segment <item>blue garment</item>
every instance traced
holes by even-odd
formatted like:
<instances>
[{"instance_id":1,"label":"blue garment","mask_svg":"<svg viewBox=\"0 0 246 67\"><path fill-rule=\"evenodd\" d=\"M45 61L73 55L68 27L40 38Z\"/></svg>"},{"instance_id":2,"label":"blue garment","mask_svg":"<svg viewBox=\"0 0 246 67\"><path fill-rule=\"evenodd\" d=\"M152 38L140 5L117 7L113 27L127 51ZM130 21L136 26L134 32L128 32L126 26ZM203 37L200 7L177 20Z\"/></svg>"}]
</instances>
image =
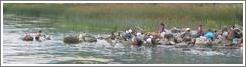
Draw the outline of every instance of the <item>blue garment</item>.
<instances>
[{"instance_id":1,"label":"blue garment","mask_svg":"<svg viewBox=\"0 0 246 67\"><path fill-rule=\"evenodd\" d=\"M213 32L207 32L205 35L205 36L208 40L212 40L211 41L215 39L215 36Z\"/></svg>"},{"instance_id":2,"label":"blue garment","mask_svg":"<svg viewBox=\"0 0 246 67\"><path fill-rule=\"evenodd\" d=\"M128 39L131 39L132 37L133 36L129 33L128 33L124 36Z\"/></svg>"}]
</instances>

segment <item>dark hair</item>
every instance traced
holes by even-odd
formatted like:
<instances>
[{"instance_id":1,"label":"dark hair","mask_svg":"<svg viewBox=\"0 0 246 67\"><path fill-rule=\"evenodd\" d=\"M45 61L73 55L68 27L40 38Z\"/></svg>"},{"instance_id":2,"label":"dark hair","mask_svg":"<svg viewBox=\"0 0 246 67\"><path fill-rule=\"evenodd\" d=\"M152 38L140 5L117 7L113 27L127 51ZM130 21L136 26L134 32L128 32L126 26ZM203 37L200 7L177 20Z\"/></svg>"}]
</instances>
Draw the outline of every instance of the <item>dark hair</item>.
<instances>
[{"instance_id":1,"label":"dark hair","mask_svg":"<svg viewBox=\"0 0 246 67\"><path fill-rule=\"evenodd\" d=\"M164 26L165 24L164 23L160 23L160 25Z\"/></svg>"},{"instance_id":2,"label":"dark hair","mask_svg":"<svg viewBox=\"0 0 246 67\"><path fill-rule=\"evenodd\" d=\"M40 31L42 30L38 31L40 33L43 31Z\"/></svg>"},{"instance_id":3,"label":"dark hair","mask_svg":"<svg viewBox=\"0 0 246 67\"><path fill-rule=\"evenodd\" d=\"M113 31L111 32L112 36L115 32Z\"/></svg>"},{"instance_id":4,"label":"dark hair","mask_svg":"<svg viewBox=\"0 0 246 67\"><path fill-rule=\"evenodd\" d=\"M235 28L234 24L232 27L233 28Z\"/></svg>"},{"instance_id":5,"label":"dark hair","mask_svg":"<svg viewBox=\"0 0 246 67\"><path fill-rule=\"evenodd\" d=\"M212 31L215 32L219 32L216 30Z\"/></svg>"}]
</instances>

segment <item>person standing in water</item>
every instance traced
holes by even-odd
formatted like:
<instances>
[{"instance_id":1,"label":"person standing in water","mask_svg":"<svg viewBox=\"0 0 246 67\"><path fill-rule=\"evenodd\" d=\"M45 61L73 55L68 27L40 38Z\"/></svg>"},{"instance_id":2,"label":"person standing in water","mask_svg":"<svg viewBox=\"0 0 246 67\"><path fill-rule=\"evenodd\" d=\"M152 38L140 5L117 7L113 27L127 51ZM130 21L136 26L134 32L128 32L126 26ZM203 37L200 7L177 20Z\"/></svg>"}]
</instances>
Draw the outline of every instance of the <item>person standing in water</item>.
<instances>
[{"instance_id":1,"label":"person standing in water","mask_svg":"<svg viewBox=\"0 0 246 67\"><path fill-rule=\"evenodd\" d=\"M229 30L228 29L228 34L226 38L227 38L227 45L232 45L235 33L235 26L231 26Z\"/></svg>"},{"instance_id":2,"label":"person standing in water","mask_svg":"<svg viewBox=\"0 0 246 67\"><path fill-rule=\"evenodd\" d=\"M212 43L215 39L215 35L213 31L210 29L208 29L208 33L207 31L205 35L203 35L207 38L208 42L208 45L206 46L212 46L213 44Z\"/></svg>"},{"instance_id":3,"label":"person standing in water","mask_svg":"<svg viewBox=\"0 0 246 67\"><path fill-rule=\"evenodd\" d=\"M36 42L37 41L41 41L41 37L44 36L41 30L39 31L38 31L36 36L35 37Z\"/></svg>"},{"instance_id":4,"label":"person standing in water","mask_svg":"<svg viewBox=\"0 0 246 67\"><path fill-rule=\"evenodd\" d=\"M25 37L22 39L25 41L33 41L33 37L29 34L31 33L25 33Z\"/></svg>"},{"instance_id":5,"label":"person standing in water","mask_svg":"<svg viewBox=\"0 0 246 67\"><path fill-rule=\"evenodd\" d=\"M197 28L198 33L198 37L203 36L204 36L203 25L199 25L198 30Z\"/></svg>"},{"instance_id":6,"label":"person standing in water","mask_svg":"<svg viewBox=\"0 0 246 67\"><path fill-rule=\"evenodd\" d=\"M193 43L192 42L192 37L190 28L186 28L185 34L184 32L181 36L182 39L183 37L183 41L189 44Z\"/></svg>"},{"instance_id":7,"label":"person standing in water","mask_svg":"<svg viewBox=\"0 0 246 67\"><path fill-rule=\"evenodd\" d=\"M159 33L165 32L165 24L164 23L160 23L159 29Z\"/></svg>"},{"instance_id":8,"label":"person standing in water","mask_svg":"<svg viewBox=\"0 0 246 67\"><path fill-rule=\"evenodd\" d=\"M166 33L165 28L165 24L164 23L160 23L160 25L158 31L158 36L161 36L159 37L164 38L165 36L165 31Z\"/></svg>"},{"instance_id":9,"label":"person standing in water","mask_svg":"<svg viewBox=\"0 0 246 67\"><path fill-rule=\"evenodd\" d=\"M205 36L209 41L213 41L215 39L215 35L213 31L210 29L209 29L207 33L206 32Z\"/></svg>"},{"instance_id":10,"label":"person standing in water","mask_svg":"<svg viewBox=\"0 0 246 67\"><path fill-rule=\"evenodd\" d=\"M112 40L115 40L116 38L115 32L114 31L112 32L111 33L110 39Z\"/></svg>"}]
</instances>

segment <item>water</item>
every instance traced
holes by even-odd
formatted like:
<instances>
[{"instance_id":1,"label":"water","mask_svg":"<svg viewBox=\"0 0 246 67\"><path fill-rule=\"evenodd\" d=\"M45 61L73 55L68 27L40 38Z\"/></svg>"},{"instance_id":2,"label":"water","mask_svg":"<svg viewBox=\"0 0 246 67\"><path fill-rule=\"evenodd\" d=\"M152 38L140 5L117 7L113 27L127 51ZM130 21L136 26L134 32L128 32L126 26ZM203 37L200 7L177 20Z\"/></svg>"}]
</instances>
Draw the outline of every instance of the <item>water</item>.
<instances>
[{"instance_id":1,"label":"water","mask_svg":"<svg viewBox=\"0 0 246 67\"><path fill-rule=\"evenodd\" d=\"M112 46L104 40L99 40L98 42L94 43L67 44L63 43L62 38L68 33L64 32L59 32L54 30L58 29L54 27L50 24L51 19L47 18L39 17L17 17L14 15L9 14L5 14L4 18L3 43L3 63L6 64L242 64L243 58L242 49L223 49L219 51L210 51L212 50L204 51L200 51L195 48L191 48L191 50L186 51L181 48L175 48L172 46L159 45L154 47L124 47L123 44L117 44L116 46ZM47 34L51 36L52 40L48 40L43 42L36 42L38 41L28 42L23 41L19 38L21 38L25 32L34 32L38 30L43 30Z\"/></svg>"}]
</instances>

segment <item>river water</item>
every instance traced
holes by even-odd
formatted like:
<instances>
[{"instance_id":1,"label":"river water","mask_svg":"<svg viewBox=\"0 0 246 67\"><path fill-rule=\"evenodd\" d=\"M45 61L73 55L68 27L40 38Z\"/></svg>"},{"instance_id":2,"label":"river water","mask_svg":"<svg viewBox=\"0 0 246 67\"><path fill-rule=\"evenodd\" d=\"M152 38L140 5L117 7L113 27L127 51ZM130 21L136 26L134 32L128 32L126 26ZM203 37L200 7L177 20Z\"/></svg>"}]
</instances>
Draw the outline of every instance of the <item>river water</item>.
<instances>
[{"instance_id":1,"label":"river water","mask_svg":"<svg viewBox=\"0 0 246 67\"><path fill-rule=\"evenodd\" d=\"M51 25L51 19L47 18L39 17L22 17L10 14L5 14L3 22L3 45L2 43L3 51L3 63L6 64L243 64L243 52L242 48L238 49L226 49L219 51L205 51L193 50L185 51L181 48L175 48L172 46L160 45L153 47L125 47L121 44L119 44L112 46L104 40L98 40L98 42L94 43L67 44L63 43L63 37L68 33L64 32L53 31L57 29ZM47 34L51 36L51 40L40 42L35 41L31 42L22 41L20 38L24 35L25 32L35 32L39 30L43 30Z\"/></svg>"}]
</instances>

